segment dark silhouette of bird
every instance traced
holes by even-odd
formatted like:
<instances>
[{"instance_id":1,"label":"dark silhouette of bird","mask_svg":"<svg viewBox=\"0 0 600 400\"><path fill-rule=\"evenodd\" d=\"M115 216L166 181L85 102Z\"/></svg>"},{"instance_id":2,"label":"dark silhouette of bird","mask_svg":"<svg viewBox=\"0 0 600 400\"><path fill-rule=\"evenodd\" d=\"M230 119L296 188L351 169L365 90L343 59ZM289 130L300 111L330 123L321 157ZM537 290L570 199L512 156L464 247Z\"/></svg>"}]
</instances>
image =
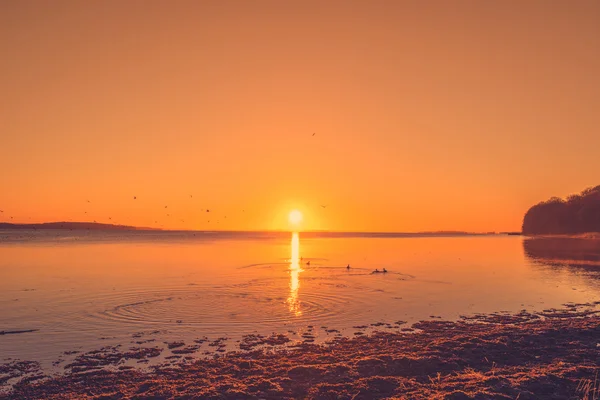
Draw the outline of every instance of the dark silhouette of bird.
<instances>
[{"instance_id":1,"label":"dark silhouette of bird","mask_svg":"<svg viewBox=\"0 0 600 400\"><path fill-rule=\"evenodd\" d=\"M316 132L315 132L311 135L314 136L315 136Z\"/></svg>"},{"instance_id":2,"label":"dark silhouette of bird","mask_svg":"<svg viewBox=\"0 0 600 400\"><path fill-rule=\"evenodd\" d=\"M192 194L191 196L190 194L190 198L193 198Z\"/></svg>"},{"instance_id":3,"label":"dark silhouette of bird","mask_svg":"<svg viewBox=\"0 0 600 400\"><path fill-rule=\"evenodd\" d=\"M326 208L328 206L326 205L321 205L322 208Z\"/></svg>"},{"instance_id":4,"label":"dark silhouette of bird","mask_svg":"<svg viewBox=\"0 0 600 400\"><path fill-rule=\"evenodd\" d=\"M0 213L3 213L5 211L1 210L0 209Z\"/></svg>"},{"instance_id":5,"label":"dark silhouette of bird","mask_svg":"<svg viewBox=\"0 0 600 400\"><path fill-rule=\"evenodd\" d=\"M167 209L169 207L165 205L165 207L163 208Z\"/></svg>"},{"instance_id":6,"label":"dark silhouette of bird","mask_svg":"<svg viewBox=\"0 0 600 400\"><path fill-rule=\"evenodd\" d=\"M310 261L307 261L306 265L310 266Z\"/></svg>"},{"instance_id":7,"label":"dark silhouette of bird","mask_svg":"<svg viewBox=\"0 0 600 400\"><path fill-rule=\"evenodd\" d=\"M132 198L135 200L138 198L135 196Z\"/></svg>"},{"instance_id":8,"label":"dark silhouette of bird","mask_svg":"<svg viewBox=\"0 0 600 400\"><path fill-rule=\"evenodd\" d=\"M13 219L12 215L10 218L11 219Z\"/></svg>"},{"instance_id":9,"label":"dark silhouette of bird","mask_svg":"<svg viewBox=\"0 0 600 400\"><path fill-rule=\"evenodd\" d=\"M87 203L90 203L90 200L87 200Z\"/></svg>"},{"instance_id":10,"label":"dark silhouette of bird","mask_svg":"<svg viewBox=\"0 0 600 400\"><path fill-rule=\"evenodd\" d=\"M346 268L348 271L350 269L350 265L348 264Z\"/></svg>"},{"instance_id":11,"label":"dark silhouette of bird","mask_svg":"<svg viewBox=\"0 0 600 400\"><path fill-rule=\"evenodd\" d=\"M211 211L209 210L208 208L206 211L207 213Z\"/></svg>"},{"instance_id":12,"label":"dark silhouette of bird","mask_svg":"<svg viewBox=\"0 0 600 400\"><path fill-rule=\"evenodd\" d=\"M107 219L111 220L113 218L110 217Z\"/></svg>"},{"instance_id":13,"label":"dark silhouette of bird","mask_svg":"<svg viewBox=\"0 0 600 400\"><path fill-rule=\"evenodd\" d=\"M388 272L385 267L384 269L383 267L383 271L381 272L386 273Z\"/></svg>"}]
</instances>

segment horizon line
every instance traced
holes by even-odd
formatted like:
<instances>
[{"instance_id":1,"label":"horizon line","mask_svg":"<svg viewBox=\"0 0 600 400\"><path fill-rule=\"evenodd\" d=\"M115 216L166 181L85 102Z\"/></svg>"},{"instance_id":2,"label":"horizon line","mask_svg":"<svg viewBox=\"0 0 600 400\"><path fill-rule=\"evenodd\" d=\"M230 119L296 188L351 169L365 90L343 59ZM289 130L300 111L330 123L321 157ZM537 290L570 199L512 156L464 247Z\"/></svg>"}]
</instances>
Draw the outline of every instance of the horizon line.
<instances>
[{"instance_id":1,"label":"horizon line","mask_svg":"<svg viewBox=\"0 0 600 400\"><path fill-rule=\"evenodd\" d=\"M212 232L235 233L291 233L295 232L302 233L319 233L342 234L405 234L409 235L420 234L452 234L475 235L484 235L516 233L521 233L521 231L482 231L478 232L459 230L435 230L413 231L371 231L349 230L344 231L332 230L303 230L269 229L248 230L240 229L171 229L157 228L118 224L95 222L73 221L56 221L54 222L28 223L0 222L0 229L6 228L11 229L23 229L41 227L46 229L69 230L77 229L72 226L68 227L55 226L63 224L96 226L96 230L106 230L160 232ZM79 228L83 230L90 230L90 228Z\"/></svg>"}]
</instances>

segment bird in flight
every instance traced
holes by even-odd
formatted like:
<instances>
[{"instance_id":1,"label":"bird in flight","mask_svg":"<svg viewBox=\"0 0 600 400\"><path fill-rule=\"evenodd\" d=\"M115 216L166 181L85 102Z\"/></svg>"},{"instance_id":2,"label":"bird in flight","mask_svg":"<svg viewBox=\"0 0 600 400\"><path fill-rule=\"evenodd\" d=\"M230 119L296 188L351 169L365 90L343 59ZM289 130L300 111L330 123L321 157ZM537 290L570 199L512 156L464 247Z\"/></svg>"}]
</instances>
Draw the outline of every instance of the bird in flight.
<instances>
[{"instance_id":1,"label":"bird in flight","mask_svg":"<svg viewBox=\"0 0 600 400\"><path fill-rule=\"evenodd\" d=\"M167 208L166 204L164 208L166 209Z\"/></svg>"},{"instance_id":2,"label":"bird in flight","mask_svg":"<svg viewBox=\"0 0 600 400\"><path fill-rule=\"evenodd\" d=\"M209 210L208 208L206 211L207 213L211 211Z\"/></svg>"},{"instance_id":3,"label":"bird in flight","mask_svg":"<svg viewBox=\"0 0 600 400\"><path fill-rule=\"evenodd\" d=\"M135 196L132 198L135 200L138 198Z\"/></svg>"},{"instance_id":4,"label":"bird in flight","mask_svg":"<svg viewBox=\"0 0 600 400\"><path fill-rule=\"evenodd\" d=\"M316 132L315 132L311 135L314 136L315 136Z\"/></svg>"},{"instance_id":5,"label":"bird in flight","mask_svg":"<svg viewBox=\"0 0 600 400\"><path fill-rule=\"evenodd\" d=\"M0 213L3 213L5 211L1 210L0 209Z\"/></svg>"},{"instance_id":6,"label":"bird in flight","mask_svg":"<svg viewBox=\"0 0 600 400\"><path fill-rule=\"evenodd\" d=\"M321 205L322 208L326 208L328 206L326 205Z\"/></svg>"}]
</instances>

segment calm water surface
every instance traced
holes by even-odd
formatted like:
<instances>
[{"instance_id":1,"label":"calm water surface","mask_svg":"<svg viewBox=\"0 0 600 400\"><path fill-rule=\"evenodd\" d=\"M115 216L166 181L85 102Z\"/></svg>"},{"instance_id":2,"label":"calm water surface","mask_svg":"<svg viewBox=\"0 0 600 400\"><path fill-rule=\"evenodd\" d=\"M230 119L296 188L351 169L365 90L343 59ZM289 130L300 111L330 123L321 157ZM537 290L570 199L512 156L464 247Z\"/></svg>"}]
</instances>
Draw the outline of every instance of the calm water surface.
<instances>
[{"instance_id":1,"label":"calm water surface","mask_svg":"<svg viewBox=\"0 0 600 400\"><path fill-rule=\"evenodd\" d=\"M352 335L356 325L403 320L410 322L436 317L455 319L462 315L502 311L541 310L572 302L581 303L600 300L600 282L596 268L600 261L599 241L581 241L568 244L511 236L394 237L308 237L302 234L154 233L46 232L0 231L0 331L37 329L31 333L0 335L0 359L15 358L51 362L68 350L91 350L110 344L130 344L135 337L152 332L157 341L227 336L235 340L248 333L295 332L297 337L309 325L339 329L343 334ZM331 337L323 330L316 329L318 341ZM388 274L371 274L375 268L388 270Z\"/></svg>"}]
</instances>

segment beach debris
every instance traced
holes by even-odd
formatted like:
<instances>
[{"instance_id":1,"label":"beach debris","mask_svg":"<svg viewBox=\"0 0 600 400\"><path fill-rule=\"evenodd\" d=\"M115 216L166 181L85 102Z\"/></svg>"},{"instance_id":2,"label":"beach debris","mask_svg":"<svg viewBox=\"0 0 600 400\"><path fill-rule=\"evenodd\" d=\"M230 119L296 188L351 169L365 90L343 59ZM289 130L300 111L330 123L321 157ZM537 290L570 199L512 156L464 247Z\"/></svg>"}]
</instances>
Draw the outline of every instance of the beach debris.
<instances>
[{"instance_id":1,"label":"beach debris","mask_svg":"<svg viewBox=\"0 0 600 400\"><path fill-rule=\"evenodd\" d=\"M138 360L147 358L156 357L162 352L162 349L155 347L133 347L125 351L120 350L120 345L114 346L107 346L100 349L88 352L77 356L74 361L66 365L64 369L69 369L73 372L80 372L89 371L90 369L99 368L110 365L118 365L123 363L127 360L134 359Z\"/></svg>"},{"instance_id":2,"label":"beach debris","mask_svg":"<svg viewBox=\"0 0 600 400\"><path fill-rule=\"evenodd\" d=\"M177 348L172 350L171 352L174 354L190 354L195 352L200 349L201 345L188 345L188 346L181 348Z\"/></svg>"},{"instance_id":3,"label":"beach debris","mask_svg":"<svg viewBox=\"0 0 600 400\"><path fill-rule=\"evenodd\" d=\"M123 355L134 350L107 349L89 360L88 364L70 370L77 373L60 374L35 383L25 380L15 386L10 398L47 398L59 388L61 397L86 398L91 393L113 398L155 397L244 398L401 398L419 399L442 398L518 398L520 393L527 393L526 398L545 398L549 392L556 398L574 398L580 385L595 381L598 338L595 334L600 324L600 316L594 315L583 317L572 316L552 319L528 319L524 316L497 314L492 316L480 315L471 320L447 321L424 321L414 325L419 331L410 335L391 332L376 332L368 336L361 332L352 338L340 337L323 346L307 343L280 350L254 348L249 352L233 352L226 356L210 357L195 360L179 355L168 355L171 362L156 366L148 373L125 367ZM19 369L36 371L37 365L0 366L0 380L12 372L19 379ZM136 361L141 364L149 363L146 355Z\"/></svg>"},{"instance_id":4,"label":"beach debris","mask_svg":"<svg viewBox=\"0 0 600 400\"><path fill-rule=\"evenodd\" d=\"M208 337L205 336L205 337L199 339L195 339L194 342L200 344L200 345L204 343L209 341Z\"/></svg>"},{"instance_id":5,"label":"beach debris","mask_svg":"<svg viewBox=\"0 0 600 400\"><path fill-rule=\"evenodd\" d=\"M26 330L12 330L0 331L0 335L19 334L25 333L29 333L39 331L39 329L28 329Z\"/></svg>"},{"instance_id":6,"label":"beach debris","mask_svg":"<svg viewBox=\"0 0 600 400\"><path fill-rule=\"evenodd\" d=\"M185 343L182 341L175 341L171 342L165 342L163 343L167 344L168 349L172 349L179 348L185 346Z\"/></svg>"}]
</instances>

